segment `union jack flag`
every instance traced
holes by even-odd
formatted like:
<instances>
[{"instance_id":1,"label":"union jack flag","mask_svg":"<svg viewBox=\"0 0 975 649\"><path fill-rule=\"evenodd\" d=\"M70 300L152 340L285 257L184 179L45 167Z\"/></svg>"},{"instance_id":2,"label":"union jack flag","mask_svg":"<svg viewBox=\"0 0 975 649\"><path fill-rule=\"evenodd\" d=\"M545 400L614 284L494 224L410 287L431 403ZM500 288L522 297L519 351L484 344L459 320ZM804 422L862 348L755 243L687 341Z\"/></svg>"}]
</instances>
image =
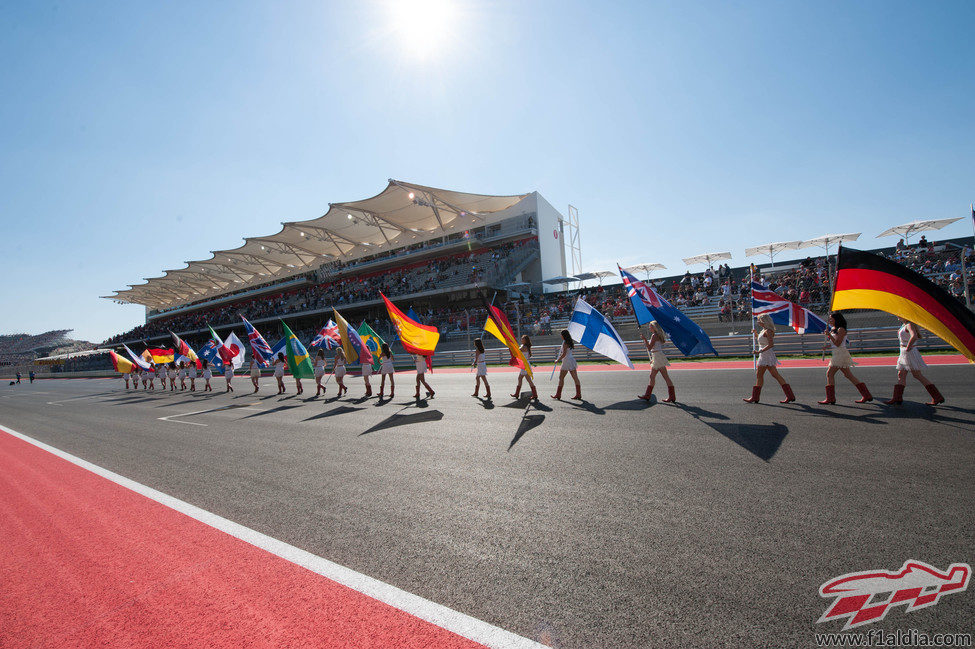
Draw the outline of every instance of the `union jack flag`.
<instances>
[{"instance_id":1,"label":"union jack flag","mask_svg":"<svg viewBox=\"0 0 975 649\"><path fill-rule=\"evenodd\" d=\"M309 345L310 349L322 346L327 350L333 349L339 347L341 343L340 335L338 325L330 319L325 326L321 329Z\"/></svg>"},{"instance_id":2,"label":"union jack flag","mask_svg":"<svg viewBox=\"0 0 975 649\"><path fill-rule=\"evenodd\" d=\"M273 351L266 341L253 325L246 320L242 315L241 317L245 326L254 357L262 367L268 367L273 356Z\"/></svg>"},{"instance_id":3,"label":"union jack flag","mask_svg":"<svg viewBox=\"0 0 975 649\"><path fill-rule=\"evenodd\" d=\"M753 315L757 316L765 314L769 315L774 323L792 327L798 333L821 333L826 331L827 325L824 320L807 309L792 302L772 291L766 286L752 281L752 305Z\"/></svg>"}]
</instances>

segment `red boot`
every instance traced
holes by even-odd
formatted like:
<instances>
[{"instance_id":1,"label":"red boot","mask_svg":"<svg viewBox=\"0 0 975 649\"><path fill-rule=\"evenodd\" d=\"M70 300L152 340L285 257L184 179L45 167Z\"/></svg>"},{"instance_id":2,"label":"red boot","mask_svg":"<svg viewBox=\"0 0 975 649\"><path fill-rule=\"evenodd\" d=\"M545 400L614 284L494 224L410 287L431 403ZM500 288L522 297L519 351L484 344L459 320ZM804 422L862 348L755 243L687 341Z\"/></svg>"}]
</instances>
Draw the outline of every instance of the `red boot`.
<instances>
[{"instance_id":1,"label":"red boot","mask_svg":"<svg viewBox=\"0 0 975 649\"><path fill-rule=\"evenodd\" d=\"M650 402L654 386L654 385L649 383L644 394L637 397Z\"/></svg>"},{"instance_id":2,"label":"red boot","mask_svg":"<svg viewBox=\"0 0 975 649\"><path fill-rule=\"evenodd\" d=\"M757 386L753 386L751 398L743 398L743 401L750 403L759 403L760 396L762 388L763 387L755 385Z\"/></svg>"},{"instance_id":3,"label":"red boot","mask_svg":"<svg viewBox=\"0 0 975 649\"><path fill-rule=\"evenodd\" d=\"M886 401L886 405L898 405L903 404L903 397L905 386L900 384L895 384L892 398Z\"/></svg>"},{"instance_id":4,"label":"red boot","mask_svg":"<svg viewBox=\"0 0 975 649\"><path fill-rule=\"evenodd\" d=\"M487 400L491 400L492 399L490 387L488 386L486 386L486 398Z\"/></svg>"},{"instance_id":5,"label":"red boot","mask_svg":"<svg viewBox=\"0 0 975 649\"><path fill-rule=\"evenodd\" d=\"M835 392L835 385L826 385L825 388L826 395L826 399L818 402L821 405L833 405L836 403Z\"/></svg>"},{"instance_id":6,"label":"red boot","mask_svg":"<svg viewBox=\"0 0 975 649\"><path fill-rule=\"evenodd\" d=\"M535 386L531 386L531 392L532 394L531 399L537 401L539 398Z\"/></svg>"},{"instance_id":7,"label":"red boot","mask_svg":"<svg viewBox=\"0 0 975 649\"><path fill-rule=\"evenodd\" d=\"M662 401L665 402L676 402L676 395L674 386L668 386L668 397Z\"/></svg>"},{"instance_id":8,"label":"red boot","mask_svg":"<svg viewBox=\"0 0 975 649\"><path fill-rule=\"evenodd\" d=\"M365 397L369 397L372 396L372 390L371 385L367 385L366 390Z\"/></svg>"},{"instance_id":9,"label":"red boot","mask_svg":"<svg viewBox=\"0 0 975 649\"><path fill-rule=\"evenodd\" d=\"M557 400L561 400L562 387L564 386L560 385L559 386L556 392L552 397L552 398Z\"/></svg>"},{"instance_id":10,"label":"red boot","mask_svg":"<svg viewBox=\"0 0 975 649\"><path fill-rule=\"evenodd\" d=\"M572 399L577 400L582 400L581 391L581 385L578 385L576 389L576 393Z\"/></svg>"},{"instance_id":11,"label":"red boot","mask_svg":"<svg viewBox=\"0 0 975 649\"><path fill-rule=\"evenodd\" d=\"M793 402L797 399L793 392L789 383L781 385L786 398L779 403L788 403Z\"/></svg>"},{"instance_id":12,"label":"red boot","mask_svg":"<svg viewBox=\"0 0 975 649\"><path fill-rule=\"evenodd\" d=\"M932 398L932 400L926 405L938 405L945 402L945 399L936 386L933 383L926 386L927 391L928 391Z\"/></svg>"},{"instance_id":13,"label":"red boot","mask_svg":"<svg viewBox=\"0 0 975 649\"><path fill-rule=\"evenodd\" d=\"M870 392L865 383L861 382L855 386L861 395L861 399L854 401L857 403L865 403L874 400Z\"/></svg>"}]
</instances>

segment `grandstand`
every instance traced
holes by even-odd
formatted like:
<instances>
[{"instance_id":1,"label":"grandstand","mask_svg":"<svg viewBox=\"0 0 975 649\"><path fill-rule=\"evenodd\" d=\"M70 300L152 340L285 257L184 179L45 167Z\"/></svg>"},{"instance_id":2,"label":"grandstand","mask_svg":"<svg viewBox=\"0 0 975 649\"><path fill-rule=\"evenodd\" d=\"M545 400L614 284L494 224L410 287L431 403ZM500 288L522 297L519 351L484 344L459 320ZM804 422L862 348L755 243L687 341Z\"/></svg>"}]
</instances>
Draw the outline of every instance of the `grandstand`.
<instances>
[{"instance_id":1,"label":"grandstand","mask_svg":"<svg viewBox=\"0 0 975 649\"><path fill-rule=\"evenodd\" d=\"M40 368L34 364L38 359L55 355L65 355L83 353L95 348L95 344L85 341L74 340L68 337L72 329L50 331L34 335L24 333L16 334L0 335L0 371L3 377L9 377L18 372L25 374L32 369L46 374L47 368Z\"/></svg>"},{"instance_id":2,"label":"grandstand","mask_svg":"<svg viewBox=\"0 0 975 649\"><path fill-rule=\"evenodd\" d=\"M393 337L378 291L415 311L424 323L438 326L442 335L438 352L469 348L471 338L480 335L486 316L480 296L494 297L518 331L540 337L537 344L552 343L569 318L575 297L580 294L612 319L625 339L639 338L626 296L617 282L579 290L557 290L560 286L542 280L566 275L566 219L536 192L505 196L470 194L390 180L385 190L373 198L347 203L333 203L322 218L284 224L279 234L249 239L238 249L212 252L212 256L106 297L146 306L146 324L106 340L105 344L167 344L171 330L198 347L209 337L208 324L223 335L235 328L241 333L241 314L273 341L281 335L279 320L285 317L293 331L307 342L338 308L350 322L367 322L384 337ZM721 267L652 280L658 291L714 336L746 335L750 330L749 267ZM824 314L830 294L831 258L816 256L793 262L758 265L756 279L793 301ZM964 301L959 246L967 239L931 244L882 248L877 251L922 272ZM884 313L853 314L851 324L860 327L890 327L895 320ZM975 294L972 274L967 274L971 294Z\"/></svg>"}]
</instances>

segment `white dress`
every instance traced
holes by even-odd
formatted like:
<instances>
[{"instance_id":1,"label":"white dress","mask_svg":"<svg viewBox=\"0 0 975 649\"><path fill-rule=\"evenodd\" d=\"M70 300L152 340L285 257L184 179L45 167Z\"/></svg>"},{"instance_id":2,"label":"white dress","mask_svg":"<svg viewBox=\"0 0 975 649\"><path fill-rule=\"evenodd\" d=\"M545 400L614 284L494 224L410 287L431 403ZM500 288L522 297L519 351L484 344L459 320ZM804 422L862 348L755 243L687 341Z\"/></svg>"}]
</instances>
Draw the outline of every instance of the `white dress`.
<instances>
[{"instance_id":1,"label":"white dress","mask_svg":"<svg viewBox=\"0 0 975 649\"><path fill-rule=\"evenodd\" d=\"M486 376L487 372L486 362L483 353L476 353L476 361L477 367L476 376Z\"/></svg>"},{"instance_id":2,"label":"white dress","mask_svg":"<svg viewBox=\"0 0 975 649\"><path fill-rule=\"evenodd\" d=\"M898 335L900 347L900 351L896 366L896 370L916 371L925 369L927 366L916 346L908 350L907 346L911 336L909 326L905 324L898 330Z\"/></svg>"},{"instance_id":3,"label":"white dress","mask_svg":"<svg viewBox=\"0 0 975 649\"><path fill-rule=\"evenodd\" d=\"M188 371L188 375L191 380L195 380L197 377L197 369L195 363L190 365Z\"/></svg>"},{"instance_id":4,"label":"white dress","mask_svg":"<svg viewBox=\"0 0 975 649\"><path fill-rule=\"evenodd\" d=\"M284 368L285 364L282 360L277 360L274 364L274 376L277 378L282 378L284 375Z\"/></svg>"},{"instance_id":5,"label":"white dress","mask_svg":"<svg viewBox=\"0 0 975 649\"><path fill-rule=\"evenodd\" d=\"M228 386L230 386L232 379L234 375L234 367L230 364L225 365L224 376L226 380Z\"/></svg>"},{"instance_id":6,"label":"white dress","mask_svg":"<svg viewBox=\"0 0 975 649\"><path fill-rule=\"evenodd\" d=\"M170 380L174 380L177 376L177 371L174 369L169 369L168 374Z\"/></svg>"},{"instance_id":7,"label":"white dress","mask_svg":"<svg viewBox=\"0 0 975 649\"><path fill-rule=\"evenodd\" d=\"M207 368L203 370L203 378L207 381L209 381L212 377L212 371L209 366Z\"/></svg>"},{"instance_id":8,"label":"white dress","mask_svg":"<svg viewBox=\"0 0 975 649\"><path fill-rule=\"evenodd\" d=\"M845 335L842 343L838 347L835 343L831 344L831 356L829 366L839 368L850 368L855 364L847 347L847 338Z\"/></svg>"},{"instance_id":9,"label":"white dress","mask_svg":"<svg viewBox=\"0 0 975 649\"><path fill-rule=\"evenodd\" d=\"M653 346L651 350L651 370L658 370L663 369L669 366L669 361L663 350L663 344L658 340Z\"/></svg>"},{"instance_id":10,"label":"white dress","mask_svg":"<svg viewBox=\"0 0 975 649\"><path fill-rule=\"evenodd\" d=\"M178 372L178 377L181 381L185 379L187 374L185 368L181 368Z\"/></svg>"},{"instance_id":11,"label":"white dress","mask_svg":"<svg viewBox=\"0 0 975 649\"><path fill-rule=\"evenodd\" d=\"M769 349L760 353L758 358L757 365L760 366L774 367L779 364L773 349ZM758 348L760 349L768 345L769 341L768 333L764 328L758 338Z\"/></svg>"},{"instance_id":12,"label":"white dress","mask_svg":"<svg viewBox=\"0 0 975 649\"><path fill-rule=\"evenodd\" d=\"M563 342L562 347L562 351L565 355L561 362L560 371L572 371L577 369L578 364L573 354L572 348L569 348L567 344Z\"/></svg>"},{"instance_id":13,"label":"white dress","mask_svg":"<svg viewBox=\"0 0 975 649\"><path fill-rule=\"evenodd\" d=\"M523 350L523 354L526 360L530 363L531 355L530 349L527 351ZM519 373L519 377L523 377L527 376L527 372L525 368L521 368Z\"/></svg>"},{"instance_id":14,"label":"white dress","mask_svg":"<svg viewBox=\"0 0 975 649\"><path fill-rule=\"evenodd\" d=\"M345 361L342 359L337 357L335 362L335 366L334 373L336 378L343 378L346 374L346 370Z\"/></svg>"},{"instance_id":15,"label":"white dress","mask_svg":"<svg viewBox=\"0 0 975 649\"><path fill-rule=\"evenodd\" d=\"M326 369L326 364L324 358L320 358L316 360L314 371L314 375L316 379L320 379L324 376Z\"/></svg>"},{"instance_id":16,"label":"white dress","mask_svg":"<svg viewBox=\"0 0 975 649\"><path fill-rule=\"evenodd\" d=\"M426 357L421 355L415 355L415 362L416 370L419 375L425 374L427 370Z\"/></svg>"},{"instance_id":17,"label":"white dress","mask_svg":"<svg viewBox=\"0 0 975 649\"><path fill-rule=\"evenodd\" d=\"M394 367L392 357L383 357L382 366L381 364L380 373L383 375L392 375L394 372Z\"/></svg>"},{"instance_id":18,"label":"white dress","mask_svg":"<svg viewBox=\"0 0 975 649\"><path fill-rule=\"evenodd\" d=\"M250 363L250 376L253 378L259 378L261 374L261 367L256 359L252 359Z\"/></svg>"},{"instance_id":19,"label":"white dress","mask_svg":"<svg viewBox=\"0 0 975 649\"><path fill-rule=\"evenodd\" d=\"M366 377L371 376L373 372L372 364L367 362L361 363L361 376Z\"/></svg>"}]
</instances>

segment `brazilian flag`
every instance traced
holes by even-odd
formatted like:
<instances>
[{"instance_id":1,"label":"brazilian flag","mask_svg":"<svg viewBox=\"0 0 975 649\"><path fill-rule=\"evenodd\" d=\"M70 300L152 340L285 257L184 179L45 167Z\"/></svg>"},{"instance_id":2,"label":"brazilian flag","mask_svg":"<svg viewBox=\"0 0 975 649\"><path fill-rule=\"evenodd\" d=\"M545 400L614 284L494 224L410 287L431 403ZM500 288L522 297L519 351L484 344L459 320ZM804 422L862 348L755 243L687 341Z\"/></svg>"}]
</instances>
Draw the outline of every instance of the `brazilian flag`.
<instances>
[{"instance_id":1,"label":"brazilian flag","mask_svg":"<svg viewBox=\"0 0 975 649\"><path fill-rule=\"evenodd\" d=\"M385 341L365 322L356 330L366 347L372 353L373 363L373 371L378 372L381 366L381 361L379 357L381 350L381 346Z\"/></svg>"},{"instance_id":2,"label":"brazilian flag","mask_svg":"<svg viewBox=\"0 0 975 649\"><path fill-rule=\"evenodd\" d=\"M297 378L310 378L314 377L314 370L311 363L308 352L304 346L286 324L282 320L282 326L286 343L285 353L288 366L293 376Z\"/></svg>"}]
</instances>

